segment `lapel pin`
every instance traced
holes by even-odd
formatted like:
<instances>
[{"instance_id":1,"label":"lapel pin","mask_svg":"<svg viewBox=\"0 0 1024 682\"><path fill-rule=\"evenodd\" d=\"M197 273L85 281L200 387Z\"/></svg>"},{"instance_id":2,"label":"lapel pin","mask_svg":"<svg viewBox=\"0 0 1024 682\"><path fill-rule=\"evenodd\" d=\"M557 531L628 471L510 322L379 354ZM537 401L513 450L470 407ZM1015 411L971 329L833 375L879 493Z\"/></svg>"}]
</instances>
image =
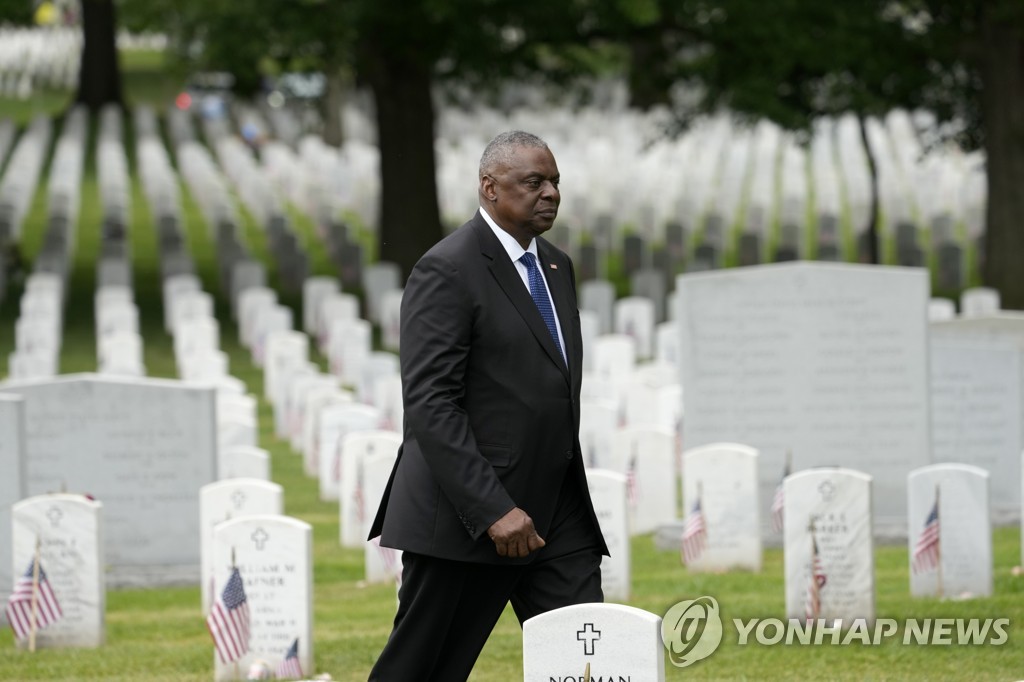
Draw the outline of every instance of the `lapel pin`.
<instances>
[{"instance_id":1,"label":"lapel pin","mask_svg":"<svg viewBox=\"0 0 1024 682\"><path fill-rule=\"evenodd\" d=\"M557 270L557 265L553 263L552 263L550 264L549 265L550 269L555 270Z\"/></svg>"}]
</instances>

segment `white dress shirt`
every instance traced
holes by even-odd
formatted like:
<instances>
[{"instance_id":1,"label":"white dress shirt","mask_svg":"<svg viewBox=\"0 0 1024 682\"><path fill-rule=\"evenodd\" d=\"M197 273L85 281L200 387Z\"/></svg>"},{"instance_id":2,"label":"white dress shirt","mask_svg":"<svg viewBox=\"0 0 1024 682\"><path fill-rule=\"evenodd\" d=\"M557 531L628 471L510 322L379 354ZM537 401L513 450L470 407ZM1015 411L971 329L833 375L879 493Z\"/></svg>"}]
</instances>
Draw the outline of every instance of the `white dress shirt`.
<instances>
[{"instance_id":1,"label":"white dress shirt","mask_svg":"<svg viewBox=\"0 0 1024 682\"><path fill-rule=\"evenodd\" d=\"M567 365L568 365L561 325L544 273L543 264L539 258L535 239L531 239L529 246L525 251L514 237L497 225L484 208L480 207L481 215L490 227L504 248L520 276L528 293L530 292L528 271L526 265L519 259L527 252L532 253L536 259L537 264L556 322L556 328L560 350Z\"/></svg>"}]
</instances>

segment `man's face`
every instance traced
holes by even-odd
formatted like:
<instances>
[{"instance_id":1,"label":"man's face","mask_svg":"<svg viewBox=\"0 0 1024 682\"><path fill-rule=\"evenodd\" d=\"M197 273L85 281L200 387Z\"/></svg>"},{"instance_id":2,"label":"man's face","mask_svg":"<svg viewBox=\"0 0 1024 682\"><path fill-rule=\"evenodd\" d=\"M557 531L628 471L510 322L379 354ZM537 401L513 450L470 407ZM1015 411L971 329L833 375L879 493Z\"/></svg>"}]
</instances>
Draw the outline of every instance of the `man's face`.
<instances>
[{"instance_id":1,"label":"man's face","mask_svg":"<svg viewBox=\"0 0 1024 682\"><path fill-rule=\"evenodd\" d=\"M487 208L495 222L525 246L530 240L550 229L556 217L560 199L558 187L560 176L554 157L549 149L536 147L517 147L508 165L498 168L493 175L484 176L482 183L483 193L488 200Z\"/></svg>"}]
</instances>

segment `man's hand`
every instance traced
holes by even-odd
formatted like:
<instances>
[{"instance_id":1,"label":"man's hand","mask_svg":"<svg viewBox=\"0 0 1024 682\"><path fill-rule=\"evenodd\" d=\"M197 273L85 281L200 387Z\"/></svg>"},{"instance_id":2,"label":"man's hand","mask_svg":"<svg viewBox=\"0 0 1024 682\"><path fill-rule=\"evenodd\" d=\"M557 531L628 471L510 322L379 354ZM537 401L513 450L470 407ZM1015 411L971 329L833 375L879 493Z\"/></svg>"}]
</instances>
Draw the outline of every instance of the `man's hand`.
<instances>
[{"instance_id":1,"label":"man's hand","mask_svg":"<svg viewBox=\"0 0 1024 682\"><path fill-rule=\"evenodd\" d=\"M537 534L532 520L522 509L515 507L489 527L487 533L495 544L497 553L502 557L518 558L525 557L532 552L542 548L546 542Z\"/></svg>"}]
</instances>

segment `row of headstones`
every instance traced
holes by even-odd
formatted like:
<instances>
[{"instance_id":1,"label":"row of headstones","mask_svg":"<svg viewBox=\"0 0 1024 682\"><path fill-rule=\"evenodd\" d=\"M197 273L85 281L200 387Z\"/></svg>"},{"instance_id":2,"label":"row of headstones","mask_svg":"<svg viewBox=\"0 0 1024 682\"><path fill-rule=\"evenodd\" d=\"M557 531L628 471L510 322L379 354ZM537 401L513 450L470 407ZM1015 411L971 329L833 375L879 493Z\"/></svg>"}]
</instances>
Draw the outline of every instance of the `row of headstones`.
<instances>
[{"instance_id":1,"label":"row of headstones","mask_svg":"<svg viewBox=\"0 0 1024 682\"><path fill-rule=\"evenodd\" d=\"M57 374L62 343L63 313L66 284L60 275L47 273L33 273L27 277L19 304L19 314L15 324L15 340L14 349L8 359L8 376L13 379L25 379L51 377Z\"/></svg>"},{"instance_id":2,"label":"row of headstones","mask_svg":"<svg viewBox=\"0 0 1024 682\"><path fill-rule=\"evenodd\" d=\"M234 568L238 568L249 607L249 650L236 664L224 663L215 655L215 680L232 680L258 662L275 668L284 660L293 641L300 642L298 655L302 670L313 672L313 625L312 534L309 524L283 515L282 489L277 484L248 479L234 479L204 486L200 493L203 569L203 615L209 613L214 597L222 592ZM32 497L14 504L11 511L14 575L20 577L37 557L63 616L36 633L35 645L41 648L96 648L106 641L106 609L104 503L82 495L52 494Z\"/></svg>"},{"instance_id":3,"label":"row of headstones","mask_svg":"<svg viewBox=\"0 0 1024 682\"><path fill-rule=\"evenodd\" d=\"M257 447L259 430L256 398L248 393L244 382L230 374L229 357L220 347L220 324L214 313L212 296L202 290L200 281L193 275L176 275L163 281L163 293L169 313L168 321L179 375L182 380L214 387L217 393L216 410L218 477L222 479L240 476L270 480L270 458L267 452Z\"/></svg>"},{"instance_id":4,"label":"row of headstones","mask_svg":"<svg viewBox=\"0 0 1024 682\"><path fill-rule=\"evenodd\" d=\"M621 257L620 269L629 281L631 293L641 292L661 302L672 288L674 275L683 272L695 272L721 268L726 247L722 221L714 214L707 216L703 242L694 247L691 254L687 249L687 229L674 220L666 225L662 244L652 243L637 234L624 235L619 246L611 243L611 223L602 215L593 226L591 240L581 243L581 235L557 225L549 236L559 248L573 255L578 278L582 282L606 277L610 268L610 255ZM938 217L932 231L939 240L933 247L936 259L936 284L940 291L961 291L966 281L967 264L965 247L954 241L949 215ZM743 266L798 260L808 258L808 251L794 246L799 230L795 225L784 225L774 255L769 258L764 252L768 242L763 235L747 233L739 235L737 245L737 264ZM927 268L927 252L918 245L918 227L911 223L899 223L894 227L896 264L906 266ZM838 219L831 214L820 215L817 260L836 262L845 259L838 230ZM867 233L858 237L854 259L860 262L870 262L870 247ZM981 253L980 240L976 252Z\"/></svg>"},{"instance_id":5,"label":"row of headstones","mask_svg":"<svg viewBox=\"0 0 1024 682\"><path fill-rule=\"evenodd\" d=\"M57 140L49 168L48 177L47 216L48 225L44 234L42 247L34 262L34 270L57 273L67 280L71 257L75 242L80 202L82 181L88 138L89 114L85 106L79 105L72 109L64 119L63 128Z\"/></svg>"},{"instance_id":6,"label":"row of headstones","mask_svg":"<svg viewBox=\"0 0 1024 682\"><path fill-rule=\"evenodd\" d=\"M476 199L470 182L482 148L495 131L518 128L537 132L550 143L563 170L566 227L571 231L590 231L603 214L619 228L631 224L649 238L659 241L663 226L677 220L694 229L703 223L711 229L702 243L720 252L724 244L722 226L740 224L739 232L762 244L746 250L752 262L763 262L769 218L777 213L782 227L777 239L781 249L806 255L805 220L812 211L824 230L818 237L825 258L839 252L838 219L848 208L855 235L865 232L870 211L870 177L857 119L851 116L821 120L814 126L809 152L773 125L761 121L755 128L739 125L727 114L697 121L688 134L668 141L658 134L656 116L637 116L631 112L575 110L570 118L561 107L543 106L501 115L480 106L471 117L449 109L439 112L439 182L443 215L464 217L475 208ZM883 183L882 214L898 220L918 212L927 223L962 215L976 229L985 197L974 181L969 192L939 192L935 186L960 189L968 182L949 182L952 177L976 179L975 164L943 149L924 156L907 112L893 111L884 120L870 119L869 127L882 133L872 138L873 155L901 162L893 182ZM613 179L592 176L593 169L609 167L620 169L629 177L656 177L658 181L639 184L659 188L657 193L622 187ZM896 154L888 148L898 140L917 146L918 153ZM933 171L940 171L942 182L934 182ZM913 180L904 187L903 176Z\"/></svg>"},{"instance_id":7,"label":"row of headstones","mask_svg":"<svg viewBox=\"0 0 1024 682\"><path fill-rule=\"evenodd\" d=\"M49 147L53 124L48 116L38 115L20 138L11 155L0 183L0 301L6 293L8 278L26 267L22 257L20 245L23 221L36 190ZM66 214L62 222L51 211L51 219L48 224L40 260L35 264L38 272L55 272L66 275L66 264L62 264L63 251L59 248L62 244L66 247L66 234L61 235L69 229ZM67 118L65 133L79 128L84 113L76 108Z\"/></svg>"},{"instance_id":8,"label":"row of headstones","mask_svg":"<svg viewBox=\"0 0 1024 682\"><path fill-rule=\"evenodd\" d=\"M31 98L36 89L56 88L69 90L75 86L78 77L83 35L81 29L73 26L64 27L53 26L42 29L5 26L0 28L0 84L0 97L25 100Z\"/></svg>"},{"instance_id":9,"label":"row of headstones","mask_svg":"<svg viewBox=\"0 0 1024 682\"><path fill-rule=\"evenodd\" d=\"M102 212L99 259L97 267L97 287L132 287L132 273L129 232L131 205L131 183L126 152L123 141L123 125L121 108L115 105L106 105L100 112L96 152L96 162Z\"/></svg>"},{"instance_id":10,"label":"row of headstones","mask_svg":"<svg viewBox=\"0 0 1024 682\"><path fill-rule=\"evenodd\" d=\"M658 544L679 543L694 515L701 515L702 536L700 548L679 547L690 572L721 572L735 569L761 571L763 518L769 517L773 533L783 533L788 583L797 582L806 587L807 582L795 577L808 565L806 551L812 545L809 533L813 532L825 568L838 603L859 594L864 584L843 585L841 575L870 578L872 537L870 476L834 467L813 468L785 475L771 501L760 499L758 492L758 451L740 444L720 443L687 450L683 456L684 522L659 530ZM908 477L908 545L911 567L911 591L913 595L966 596L989 596L992 591L992 563L988 471L964 464L937 464L913 470ZM937 503L941 532L941 570L914 559L931 512ZM857 613L847 610L821 617L837 618L872 617L874 612ZM796 611L787 608L788 615L796 617Z\"/></svg>"},{"instance_id":11,"label":"row of headstones","mask_svg":"<svg viewBox=\"0 0 1024 682\"><path fill-rule=\"evenodd\" d=\"M838 468L824 468L800 472L787 477L783 484L786 613L789 618L851 621L858 618L874 620L875 610L871 477L859 472ZM913 470L908 477L908 564L911 595L959 598L990 596L993 590L991 525L989 513L988 472L970 465L940 464ZM712 519L708 517L707 544L713 545Z\"/></svg>"},{"instance_id":12,"label":"row of headstones","mask_svg":"<svg viewBox=\"0 0 1024 682\"><path fill-rule=\"evenodd\" d=\"M309 257L291 226L286 214L284 203L279 197L275 187L253 155L252 149L228 130L226 120L215 121L208 118L204 120L207 144L215 150L220 166L239 198L266 233L268 252L275 261L280 284L287 291L298 291L309 273Z\"/></svg>"},{"instance_id":13,"label":"row of headstones","mask_svg":"<svg viewBox=\"0 0 1024 682\"><path fill-rule=\"evenodd\" d=\"M171 334L178 373L183 380L213 386L217 392L217 469L219 478L242 476L270 480L270 454L257 447L258 431L256 398L247 394L244 383L230 374L229 357L220 347L220 329L212 295L204 291L179 226L180 202L175 176L165 149L159 139L158 123L152 110L138 109L136 116L140 137L139 156L146 159L147 168L141 170L155 212L160 211L165 219L159 221L161 262L174 262L171 267L163 267L162 291L165 329ZM231 283L232 302L236 300L233 292L242 286L243 274L252 274L254 262L244 260L234 265ZM264 276L261 269L255 272L257 283L263 284ZM223 253L224 241L218 238L218 257Z\"/></svg>"}]
</instances>

